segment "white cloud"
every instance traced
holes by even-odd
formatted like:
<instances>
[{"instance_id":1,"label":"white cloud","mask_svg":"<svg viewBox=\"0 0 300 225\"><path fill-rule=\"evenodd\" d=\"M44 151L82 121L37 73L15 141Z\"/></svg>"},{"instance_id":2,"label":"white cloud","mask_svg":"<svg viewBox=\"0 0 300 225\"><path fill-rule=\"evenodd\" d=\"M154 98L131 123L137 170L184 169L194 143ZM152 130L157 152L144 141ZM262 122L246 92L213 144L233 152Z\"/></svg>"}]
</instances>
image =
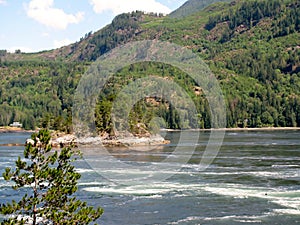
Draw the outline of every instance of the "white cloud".
<instances>
[{"instance_id":1,"label":"white cloud","mask_svg":"<svg viewBox=\"0 0 300 225\"><path fill-rule=\"evenodd\" d=\"M49 33L45 32L44 32L40 35L43 37L49 37L50 36Z\"/></svg>"},{"instance_id":2,"label":"white cloud","mask_svg":"<svg viewBox=\"0 0 300 225\"><path fill-rule=\"evenodd\" d=\"M0 5L6 5L7 3L7 1L5 0L0 0Z\"/></svg>"},{"instance_id":3,"label":"white cloud","mask_svg":"<svg viewBox=\"0 0 300 225\"><path fill-rule=\"evenodd\" d=\"M14 46L16 47L11 47L8 49L6 50L11 53L15 53L16 50L21 50L22 53L30 53L34 52L34 50L28 47L20 46Z\"/></svg>"},{"instance_id":4,"label":"white cloud","mask_svg":"<svg viewBox=\"0 0 300 225\"><path fill-rule=\"evenodd\" d=\"M90 4L92 5L95 12L97 13L101 13L107 11L112 11L115 15L126 12L131 12L137 10L139 10L147 12L159 12L164 13L166 14L171 12L171 10L166 6L160 3L155 0L108 0L90 0Z\"/></svg>"},{"instance_id":5,"label":"white cloud","mask_svg":"<svg viewBox=\"0 0 300 225\"><path fill-rule=\"evenodd\" d=\"M80 22L83 18L84 17L84 13L83 12L79 12L75 14L69 14L65 13L62 9L56 8L53 7L53 0L31 0L29 4L26 7L27 15L40 23L52 28L59 29L66 29L69 24L76 24Z\"/></svg>"},{"instance_id":6,"label":"white cloud","mask_svg":"<svg viewBox=\"0 0 300 225\"><path fill-rule=\"evenodd\" d=\"M70 45L68 44L74 43L70 40L68 39L65 39L61 40L54 40L54 48L59 48L63 46Z\"/></svg>"}]
</instances>

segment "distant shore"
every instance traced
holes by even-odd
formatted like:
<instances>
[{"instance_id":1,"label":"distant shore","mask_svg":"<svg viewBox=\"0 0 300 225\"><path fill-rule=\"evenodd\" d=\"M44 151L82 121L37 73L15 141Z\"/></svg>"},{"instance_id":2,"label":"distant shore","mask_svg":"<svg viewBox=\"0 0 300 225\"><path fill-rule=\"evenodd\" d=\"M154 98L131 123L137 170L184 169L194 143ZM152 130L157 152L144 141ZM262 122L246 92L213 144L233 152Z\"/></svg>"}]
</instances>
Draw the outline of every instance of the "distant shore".
<instances>
[{"instance_id":1,"label":"distant shore","mask_svg":"<svg viewBox=\"0 0 300 225\"><path fill-rule=\"evenodd\" d=\"M300 130L300 127L263 127L259 128L225 128L222 130L228 131L226 130L231 131L260 131L260 130L262 131L267 130L265 131L280 130Z\"/></svg>"},{"instance_id":2,"label":"distant shore","mask_svg":"<svg viewBox=\"0 0 300 225\"><path fill-rule=\"evenodd\" d=\"M94 137L77 139L74 134L61 134L53 138L52 141L53 147L57 147L61 145L67 145L71 143L83 145L101 144L108 147L116 147L143 146L160 145L164 145L169 143L169 141L165 139L158 135L154 136L146 137L131 137L125 138L107 139L99 137ZM188 129L185 131L223 131L227 132L242 131L279 131L296 130L300 130L300 127L263 127L259 128L221 128L215 129L217 128L211 129ZM11 127L0 127L0 133L14 133L23 132L30 133L37 132L37 130L25 130L21 128ZM20 146L25 145L20 143L13 143L9 144L4 144L0 146ZM162 131L173 132L180 132L186 130L166 129L162 129Z\"/></svg>"},{"instance_id":3,"label":"distant shore","mask_svg":"<svg viewBox=\"0 0 300 225\"><path fill-rule=\"evenodd\" d=\"M220 128L202 129L188 129L185 131L270 131L275 130L273 131L280 130L300 130L300 127L261 127L259 128ZM161 129L164 131L174 132L178 131L182 131L183 130L169 129Z\"/></svg>"},{"instance_id":4,"label":"distant shore","mask_svg":"<svg viewBox=\"0 0 300 225\"><path fill-rule=\"evenodd\" d=\"M37 131L31 130L26 130L22 128L16 127L5 126L3 127L4 126L0 127L0 133L12 133L21 132L25 132L32 133Z\"/></svg>"},{"instance_id":5,"label":"distant shore","mask_svg":"<svg viewBox=\"0 0 300 225\"><path fill-rule=\"evenodd\" d=\"M265 130L269 131L274 130L300 130L300 127L262 127L258 128L220 128L202 129L188 129L185 131L210 131L214 130L219 131L217 130L224 131L261 131ZM0 126L0 133L7 133L22 132L26 132L31 133L36 132L39 130L26 130L22 128L12 127L7 126L3 127ZM162 131L171 131L169 132L176 131L183 131L179 129L162 129Z\"/></svg>"}]
</instances>

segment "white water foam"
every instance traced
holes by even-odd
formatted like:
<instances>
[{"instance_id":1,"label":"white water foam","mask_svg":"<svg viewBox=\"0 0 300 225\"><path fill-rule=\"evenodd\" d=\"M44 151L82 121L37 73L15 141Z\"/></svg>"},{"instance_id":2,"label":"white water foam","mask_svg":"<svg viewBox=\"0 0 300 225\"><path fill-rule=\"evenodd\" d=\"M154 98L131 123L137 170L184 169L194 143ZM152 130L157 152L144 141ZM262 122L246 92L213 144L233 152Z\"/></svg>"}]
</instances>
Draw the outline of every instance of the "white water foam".
<instances>
[{"instance_id":1,"label":"white water foam","mask_svg":"<svg viewBox=\"0 0 300 225\"><path fill-rule=\"evenodd\" d=\"M102 182L79 182L78 185L81 186L97 186L95 185L99 186L103 186L105 184ZM110 184L110 186L114 186L112 185Z\"/></svg>"},{"instance_id":2,"label":"white water foam","mask_svg":"<svg viewBox=\"0 0 300 225\"><path fill-rule=\"evenodd\" d=\"M88 173L95 172L95 170L91 169L84 169L79 168L75 169L75 171L82 174L83 173Z\"/></svg>"},{"instance_id":3,"label":"white water foam","mask_svg":"<svg viewBox=\"0 0 300 225\"><path fill-rule=\"evenodd\" d=\"M274 189L270 189L255 187L244 186L235 184L223 184L221 188L220 185L213 187L205 187L204 190L216 194L221 195L230 196L234 198L246 198L253 197L266 199L269 201L287 208L288 209L276 209L275 212L278 213L287 214L300 215L300 190L292 191L285 190L281 191Z\"/></svg>"},{"instance_id":4,"label":"white water foam","mask_svg":"<svg viewBox=\"0 0 300 225\"><path fill-rule=\"evenodd\" d=\"M299 176L298 172L300 172L296 170L292 170L290 171L281 171L269 172L271 171L266 172L258 171L260 172L255 171L251 172L246 172L250 175L256 176L259 177L263 177L280 178L294 178Z\"/></svg>"},{"instance_id":5,"label":"white water foam","mask_svg":"<svg viewBox=\"0 0 300 225\"><path fill-rule=\"evenodd\" d=\"M147 197L149 195L159 195L168 193L173 192L198 191L196 190L201 191L202 186L197 184L193 185L188 185L176 183L169 183L166 182L162 183L149 184L141 185L123 186L119 186L111 187L113 186L106 187L102 187L98 186L90 187L83 188L84 191L93 192L105 193L114 194L125 194L143 196ZM185 196L189 195L187 193Z\"/></svg>"},{"instance_id":6,"label":"white water foam","mask_svg":"<svg viewBox=\"0 0 300 225\"><path fill-rule=\"evenodd\" d=\"M208 175L222 176L231 175L249 175L257 177L261 177L280 178L295 178L299 177L299 173L300 171L296 170L290 170L288 171L247 171L229 172L204 172L201 174Z\"/></svg>"},{"instance_id":7,"label":"white water foam","mask_svg":"<svg viewBox=\"0 0 300 225\"><path fill-rule=\"evenodd\" d=\"M273 167L271 168L300 168L300 165L292 165L294 164L288 165L280 164L276 164L271 166Z\"/></svg>"},{"instance_id":8,"label":"white water foam","mask_svg":"<svg viewBox=\"0 0 300 225\"><path fill-rule=\"evenodd\" d=\"M7 162L0 162L0 166L7 166L11 164L12 163L5 161ZM11 161L13 161L12 159Z\"/></svg>"},{"instance_id":9,"label":"white water foam","mask_svg":"<svg viewBox=\"0 0 300 225\"><path fill-rule=\"evenodd\" d=\"M204 217L194 216L190 216L184 219L181 219L177 221L170 222L167 224L174 225L186 223L190 224L190 222L195 221L195 222L204 221L216 221L231 220L242 223L262 223L262 220L260 220L266 216L242 216L232 215L232 216L214 217ZM194 224L200 225L200 223L196 223Z\"/></svg>"},{"instance_id":10,"label":"white water foam","mask_svg":"<svg viewBox=\"0 0 300 225\"><path fill-rule=\"evenodd\" d=\"M170 222L167 224L174 225L181 224L181 223L194 221L198 221L202 219L201 217L194 216L190 216L184 219L179 220L175 222ZM200 225L200 223L196 223L198 224L194 224L196 225Z\"/></svg>"},{"instance_id":11,"label":"white water foam","mask_svg":"<svg viewBox=\"0 0 300 225\"><path fill-rule=\"evenodd\" d=\"M273 210L276 214L277 213L281 215L283 214L294 215L299 215L300 213L300 209L296 210L298 209L275 209Z\"/></svg>"},{"instance_id":12,"label":"white water foam","mask_svg":"<svg viewBox=\"0 0 300 225\"><path fill-rule=\"evenodd\" d=\"M6 181L3 179L1 179L0 188L5 187L5 188L8 187L10 188L14 185L16 184L12 181Z\"/></svg>"},{"instance_id":13,"label":"white water foam","mask_svg":"<svg viewBox=\"0 0 300 225\"><path fill-rule=\"evenodd\" d=\"M121 186L102 186L98 183L87 183L84 185L92 185L92 187L86 187L82 190L89 192L96 192L108 194L113 194L130 195L143 197L154 196L153 198L161 198L161 195L169 193L173 193L175 197L181 197L193 195L196 193L202 194L205 192L213 193L218 195L229 196L236 198L246 199L251 197L264 199L284 207L275 210L276 213L300 215L300 190L280 190L272 188L265 188L246 186L235 184L186 184L162 182L162 183L147 184L143 185Z\"/></svg>"},{"instance_id":14,"label":"white water foam","mask_svg":"<svg viewBox=\"0 0 300 225\"><path fill-rule=\"evenodd\" d=\"M124 194L129 195L127 194L134 195L151 195L160 193L162 194L168 192L166 191L168 190L155 188L139 189L129 187L123 188L119 188L101 187L88 187L90 188L86 188L82 189L85 191L92 192L98 192L106 194Z\"/></svg>"},{"instance_id":15,"label":"white water foam","mask_svg":"<svg viewBox=\"0 0 300 225\"><path fill-rule=\"evenodd\" d=\"M249 220L239 219L235 219L234 221L242 223L262 223L262 221L260 220Z\"/></svg>"}]
</instances>

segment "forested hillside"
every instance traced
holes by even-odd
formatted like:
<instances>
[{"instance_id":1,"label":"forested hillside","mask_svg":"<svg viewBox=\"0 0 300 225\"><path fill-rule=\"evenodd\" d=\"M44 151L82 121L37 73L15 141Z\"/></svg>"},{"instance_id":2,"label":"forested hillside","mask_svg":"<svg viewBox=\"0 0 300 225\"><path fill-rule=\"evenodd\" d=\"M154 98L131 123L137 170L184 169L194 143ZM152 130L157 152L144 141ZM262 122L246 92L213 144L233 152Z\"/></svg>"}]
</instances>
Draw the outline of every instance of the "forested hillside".
<instances>
[{"instance_id":1,"label":"forested hillside","mask_svg":"<svg viewBox=\"0 0 300 225\"><path fill-rule=\"evenodd\" d=\"M230 0L189 0L186 2L180 7L174 11L169 14L169 17L174 18L180 18L188 16L194 13L198 12L208 6L214 3L219 2L230 2Z\"/></svg>"},{"instance_id":2,"label":"forested hillside","mask_svg":"<svg viewBox=\"0 0 300 225\"><path fill-rule=\"evenodd\" d=\"M1 63L0 74L1 81L0 90L0 125L5 126L15 121L20 121L25 129L33 129L36 127L49 127L66 131L70 131L71 119L71 108L73 100L73 94L79 80L85 70L83 64L73 63L42 62L30 61L19 61L14 62L5 62Z\"/></svg>"},{"instance_id":3,"label":"forested hillside","mask_svg":"<svg viewBox=\"0 0 300 225\"><path fill-rule=\"evenodd\" d=\"M71 130L71 119L72 97L79 80L90 63L97 59L101 55L122 44L137 40L158 40L171 42L189 48L205 60L220 82L227 103L227 127L262 127L266 126L283 127L295 127L300 125L300 3L296 0L256 0L246 1L238 0L229 3L221 2L210 5L202 10L187 16L180 18L136 12L117 16L112 23L99 31L87 34L79 41L69 46L54 50L33 54L11 54L4 51L0 51L0 74L1 78L0 93L0 125L6 125L14 121L20 121L28 128L46 126L67 131ZM119 90L127 81L151 74L172 79L185 89L195 102L199 112L199 126L203 128L210 128L210 117L205 96L195 92L195 84L181 71L168 66L157 64L138 64L133 67L124 69L117 74L119 78L107 85L105 93L100 94L95 113L99 132L112 132L110 113L110 108ZM189 128L194 125L187 123L183 126L178 119L176 112L167 101L143 99L131 112L131 124L133 131L136 124L144 124L146 128L150 129L149 121L155 116L159 116L165 119L168 128Z\"/></svg>"}]
</instances>

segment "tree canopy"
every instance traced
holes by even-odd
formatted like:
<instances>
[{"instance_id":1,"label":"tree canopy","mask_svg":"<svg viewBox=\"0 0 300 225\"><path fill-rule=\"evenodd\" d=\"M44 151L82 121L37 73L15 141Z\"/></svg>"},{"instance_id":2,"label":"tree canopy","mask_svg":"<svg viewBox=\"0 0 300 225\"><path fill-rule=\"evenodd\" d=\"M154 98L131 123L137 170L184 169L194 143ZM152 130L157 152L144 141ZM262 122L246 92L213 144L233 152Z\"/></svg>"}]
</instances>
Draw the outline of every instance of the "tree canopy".
<instances>
[{"instance_id":1,"label":"tree canopy","mask_svg":"<svg viewBox=\"0 0 300 225\"><path fill-rule=\"evenodd\" d=\"M15 169L7 168L3 175L5 180L14 182L13 190L17 190L23 188L29 190L18 203L14 200L10 203L1 204L0 208L0 212L5 215L10 215L2 224L31 224L35 225L50 224L80 224L85 225L98 219L103 212L102 208L93 209L93 207L87 206L87 203L77 199L75 194L77 190L77 183L80 178L80 174L76 171L72 162L82 155L79 150L74 150L70 147L63 148L59 151L53 151L50 142L51 137L48 130L41 130L37 133L33 134L30 140L27 140L24 152L24 159L18 158Z\"/></svg>"}]
</instances>

